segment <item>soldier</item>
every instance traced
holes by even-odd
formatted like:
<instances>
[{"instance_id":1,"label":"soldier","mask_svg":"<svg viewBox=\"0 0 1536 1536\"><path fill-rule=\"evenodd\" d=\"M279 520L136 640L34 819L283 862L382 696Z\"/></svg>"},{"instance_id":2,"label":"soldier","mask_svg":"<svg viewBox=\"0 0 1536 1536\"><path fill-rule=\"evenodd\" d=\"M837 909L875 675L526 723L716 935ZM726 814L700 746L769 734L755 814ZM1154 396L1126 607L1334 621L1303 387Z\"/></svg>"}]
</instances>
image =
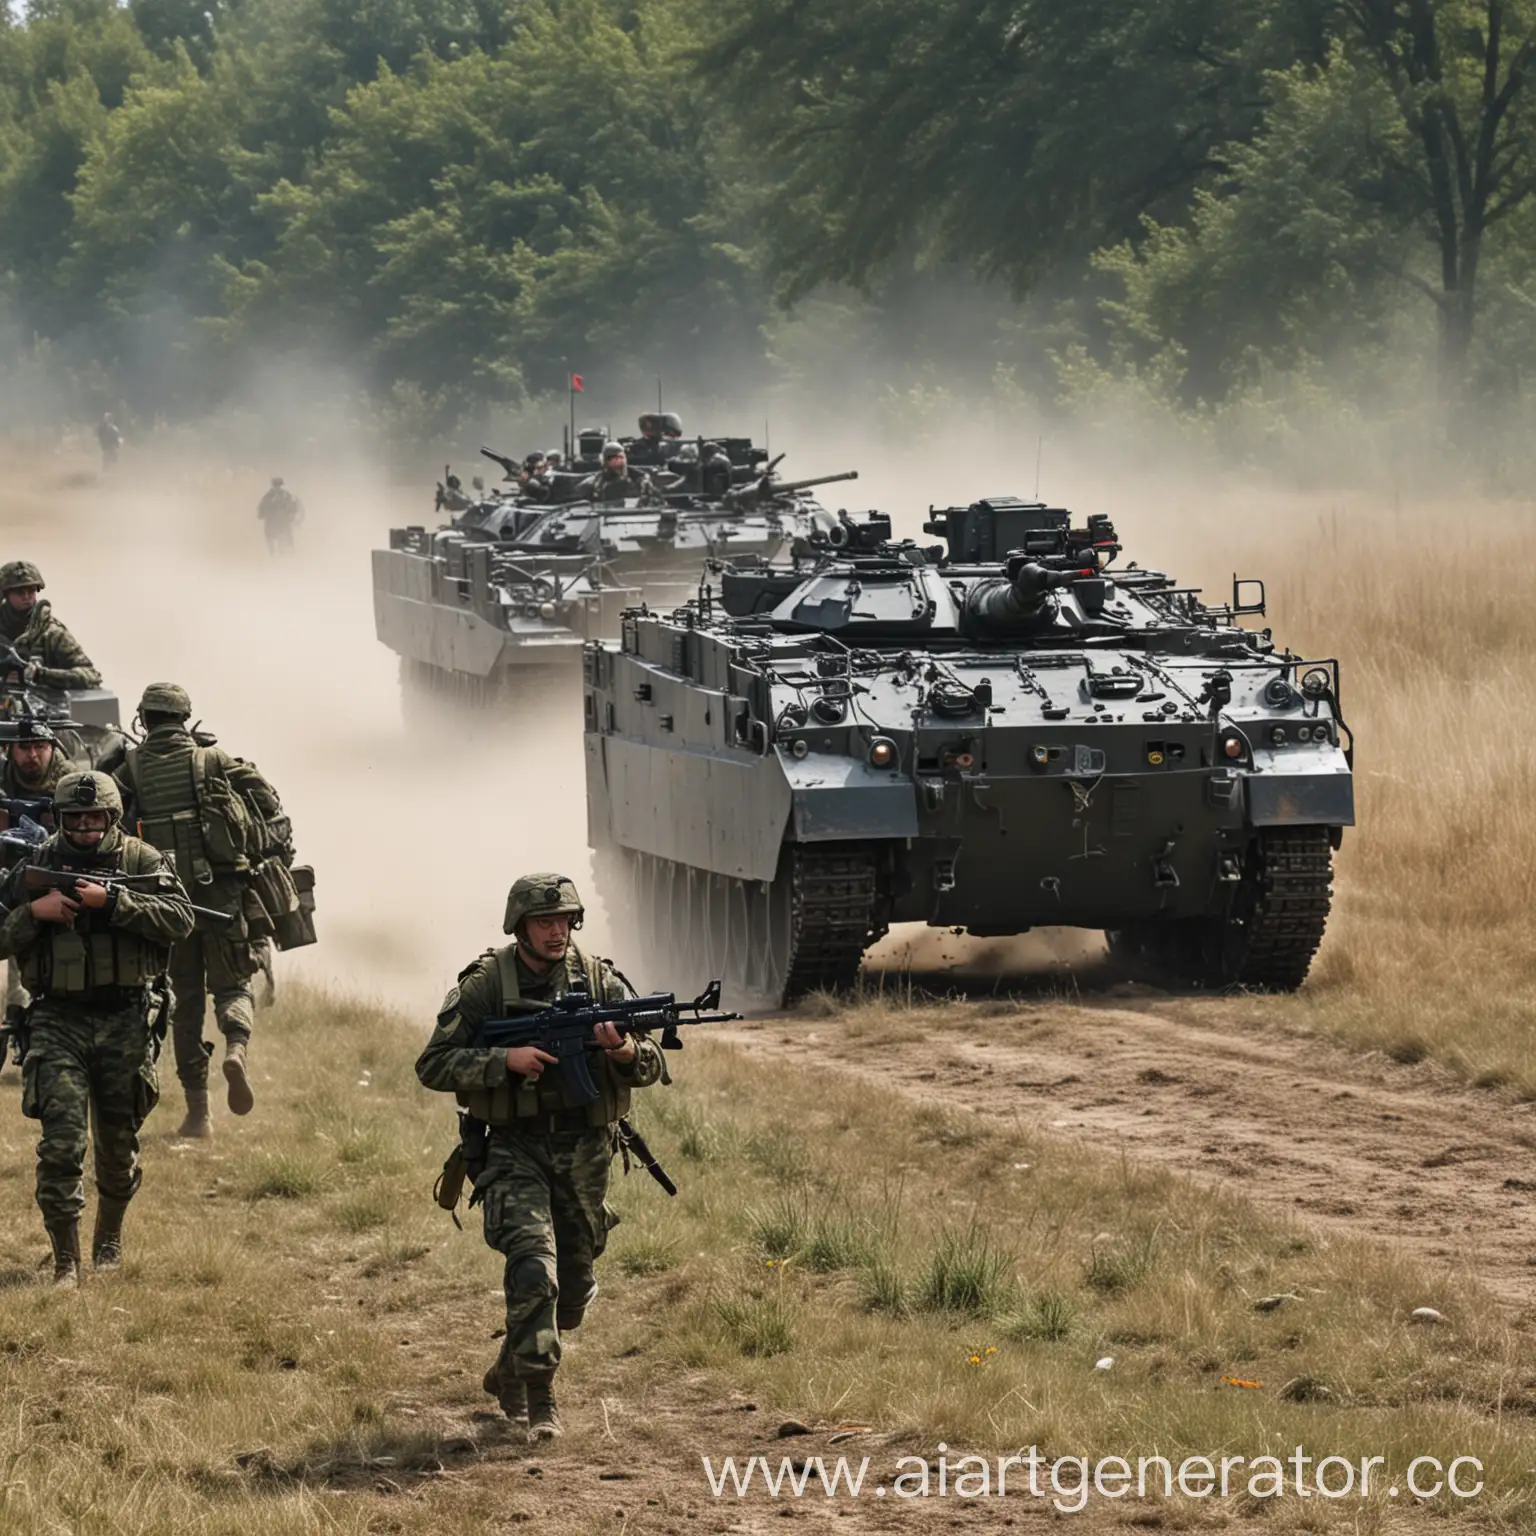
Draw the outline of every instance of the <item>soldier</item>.
<instances>
[{"instance_id":1,"label":"soldier","mask_svg":"<svg viewBox=\"0 0 1536 1536\"><path fill-rule=\"evenodd\" d=\"M570 936L583 920L583 906L572 881L542 873L521 877L511 887L503 925L513 944L487 952L463 971L445 999L433 1036L416 1064L418 1077L427 1088L454 1093L470 1115L489 1126L483 1167L475 1168L475 1200L483 1202L485 1241L505 1256L506 1337L483 1384L513 1422L528 1421L530 1440L552 1438L561 1432L553 1390L563 1334L577 1328L597 1290L592 1269L617 1218L604 1203L617 1122L627 1112L631 1089L651 1085L663 1075L660 1049L648 1038L621 1037L610 1023L595 1026L591 1068L601 1096L590 1105L579 1105L566 1090L562 1072L545 1073L555 1058L533 1046L488 1049L476 1046L477 1027L485 1020L546 1006L582 978L595 1000L622 999L623 985L610 965L577 949Z\"/></svg>"},{"instance_id":2,"label":"soldier","mask_svg":"<svg viewBox=\"0 0 1536 1536\"><path fill-rule=\"evenodd\" d=\"M733 482L732 465L728 455L718 443L707 442L703 445L701 473L703 495L713 500L722 499L732 487Z\"/></svg>"},{"instance_id":3,"label":"soldier","mask_svg":"<svg viewBox=\"0 0 1536 1536\"><path fill-rule=\"evenodd\" d=\"M47 869L75 872L83 878L71 896L54 889L29 899L23 865L6 875L0 898L8 914L0 928L0 951L18 960L33 998L25 1026L21 1111L43 1123L38 1149L36 1197L53 1247L55 1285L74 1286L80 1277L79 1220L84 1204L83 1174L89 1123L94 1120L94 1166L98 1203L91 1258L96 1268L113 1268L121 1261L123 1216L140 1182L138 1131L159 1096L155 1060L170 946L192 932L193 916L179 882L156 850L119 829L123 806L113 779L99 772L69 773L58 784L53 804L59 830L40 847L33 862ZM132 886L110 886L91 876L139 876Z\"/></svg>"},{"instance_id":4,"label":"soldier","mask_svg":"<svg viewBox=\"0 0 1536 1536\"><path fill-rule=\"evenodd\" d=\"M584 497L600 503L647 497L655 495L655 489L649 477L629 467L625 449L618 442L610 442L602 449L602 469L582 481L577 490L578 497Z\"/></svg>"},{"instance_id":5,"label":"soldier","mask_svg":"<svg viewBox=\"0 0 1536 1536\"><path fill-rule=\"evenodd\" d=\"M102 460L102 468L104 472L111 470L116 464L122 441L122 435L110 413L104 413L98 425L97 434Z\"/></svg>"},{"instance_id":6,"label":"soldier","mask_svg":"<svg viewBox=\"0 0 1536 1536\"><path fill-rule=\"evenodd\" d=\"M58 690L94 688L101 684L101 675L64 624L52 616L51 603L38 597L45 585L39 568L31 562L18 560L0 566L0 650L12 652L3 680L10 682L34 683ZM18 657L23 664L19 671L13 663Z\"/></svg>"},{"instance_id":7,"label":"soldier","mask_svg":"<svg viewBox=\"0 0 1536 1536\"><path fill-rule=\"evenodd\" d=\"M0 796L7 800L52 800L58 783L73 768L50 726L32 715L23 715L10 722L0 723L6 745L5 759L0 769ZM14 960L6 960L4 1027L11 1029L18 1026L30 998L20 980L20 970ZM25 850L0 853L0 863L7 868L25 860ZM30 818L51 830L53 821L51 813ZM18 818L7 815L13 827ZM5 1063L0 1053L0 1067Z\"/></svg>"},{"instance_id":8,"label":"soldier","mask_svg":"<svg viewBox=\"0 0 1536 1536\"><path fill-rule=\"evenodd\" d=\"M187 1114L176 1134L200 1139L211 1135L207 1081L210 1047L203 1038L207 998L211 993L217 1026L226 1041L222 1066L230 1112L244 1116L255 1106L247 1074L247 1056L254 1016L252 981L258 966L245 916L244 896L249 879L253 819L246 803L253 788L277 804L276 794L253 766L194 738L186 725L192 709L188 692L170 682L148 685L138 707L146 738L130 749L116 779L146 841L175 858L175 866L200 906L235 915L234 923L221 927L211 918L198 918L196 930L172 950L169 974L175 995L172 1030L177 1072L186 1096Z\"/></svg>"},{"instance_id":9,"label":"soldier","mask_svg":"<svg viewBox=\"0 0 1536 1536\"><path fill-rule=\"evenodd\" d=\"M286 486L282 477L274 475L258 506L258 516L262 522L269 554L293 551L293 528L304 519L301 501Z\"/></svg>"}]
</instances>

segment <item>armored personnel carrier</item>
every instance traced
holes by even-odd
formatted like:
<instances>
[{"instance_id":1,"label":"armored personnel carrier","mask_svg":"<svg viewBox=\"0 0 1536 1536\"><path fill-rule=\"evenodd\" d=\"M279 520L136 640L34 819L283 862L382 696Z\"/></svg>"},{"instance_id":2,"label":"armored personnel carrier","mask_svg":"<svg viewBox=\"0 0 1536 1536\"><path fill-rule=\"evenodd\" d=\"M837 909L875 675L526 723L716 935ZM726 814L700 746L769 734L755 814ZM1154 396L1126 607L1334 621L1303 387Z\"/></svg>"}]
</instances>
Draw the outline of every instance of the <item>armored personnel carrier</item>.
<instances>
[{"instance_id":1,"label":"armored personnel carrier","mask_svg":"<svg viewBox=\"0 0 1536 1536\"><path fill-rule=\"evenodd\" d=\"M1065 510L999 497L937 513L925 526L945 547L893 542L883 514L847 518L794 569L723 569L702 597L673 613L628 612L618 640L585 647L584 697L589 839L610 906L637 922L636 944L671 978L722 974L730 987L775 1004L854 981L864 950L895 922L918 922L998 937L1045 925L1104 929L1117 955L1179 983L1293 990L1306 976L1329 914L1332 854L1353 818L1352 741L1341 715L1338 661L1302 659L1238 621L1264 613L1263 583L1234 583L1232 602L1213 606L1159 571L1113 567L1121 546L1105 517L1074 529Z\"/></svg>"},{"instance_id":2,"label":"armored personnel carrier","mask_svg":"<svg viewBox=\"0 0 1536 1536\"><path fill-rule=\"evenodd\" d=\"M390 530L389 548L372 552L376 634L401 660L401 680L409 711L425 696L477 705L565 682L575 697L582 643L618 633L618 613L640 602L673 607L696 593L707 560L764 561L788 554L795 539L836 527L837 519L803 494L818 485L857 477L853 473L782 483L739 440L730 439L743 462L761 471L713 498L687 488L629 501L540 500L496 493L455 509L449 526L432 532L420 525Z\"/></svg>"}]
</instances>

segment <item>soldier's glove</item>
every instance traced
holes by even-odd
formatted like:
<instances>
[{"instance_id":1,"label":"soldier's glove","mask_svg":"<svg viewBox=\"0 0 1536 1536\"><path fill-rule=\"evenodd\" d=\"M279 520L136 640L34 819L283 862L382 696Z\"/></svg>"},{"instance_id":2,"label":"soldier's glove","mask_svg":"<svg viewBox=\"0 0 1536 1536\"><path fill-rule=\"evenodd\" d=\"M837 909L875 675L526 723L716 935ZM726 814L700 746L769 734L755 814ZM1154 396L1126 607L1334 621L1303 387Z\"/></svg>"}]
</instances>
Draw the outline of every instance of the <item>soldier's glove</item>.
<instances>
[{"instance_id":1,"label":"soldier's glove","mask_svg":"<svg viewBox=\"0 0 1536 1536\"><path fill-rule=\"evenodd\" d=\"M34 659L27 662L23 670L23 680L29 684L34 681L40 669L40 663Z\"/></svg>"}]
</instances>

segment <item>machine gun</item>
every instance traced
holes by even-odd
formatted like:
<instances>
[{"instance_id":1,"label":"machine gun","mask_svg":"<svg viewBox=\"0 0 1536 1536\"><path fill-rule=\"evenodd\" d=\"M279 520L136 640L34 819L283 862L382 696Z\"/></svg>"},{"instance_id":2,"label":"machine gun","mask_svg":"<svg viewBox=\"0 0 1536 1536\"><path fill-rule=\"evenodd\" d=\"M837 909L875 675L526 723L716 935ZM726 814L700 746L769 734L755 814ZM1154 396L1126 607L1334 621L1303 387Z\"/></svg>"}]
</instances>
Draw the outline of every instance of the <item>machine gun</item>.
<instances>
[{"instance_id":1,"label":"machine gun","mask_svg":"<svg viewBox=\"0 0 1536 1536\"><path fill-rule=\"evenodd\" d=\"M1029 628L1053 610L1048 601L1050 592L1099 575L1097 567L1062 570L1052 569L1035 561L1016 557L1009 562L1007 577L979 583L966 597L964 615L971 625L983 631L1006 634Z\"/></svg>"},{"instance_id":2,"label":"machine gun","mask_svg":"<svg viewBox=\"0 0 1536 1536\"><path fill-rule=\"evenodd\" d=\"M520 465L514 457L502 455L482 445L479 452L484 456L499 465L503 470L505 479L516 482L520 479Z\"/></svg>"},{"instance_id":3,"label":"machine gun","mask_svg":"<svg viewBox=\"0 0 1536 1536\"><path fill-rule=\"evenodd\" d=\"M765 502L831 483L855 480L859 477L857 470L804 479L798 481L774 482L771 472L762 474L753 484L728 492L723 499L726 506L741 510L753 510Z\"/></svg>"},{"instance_id":4,"label":"machine gun","mask_svg":"<svg viewBox=\"0 0 1536 1536\"><path fill-rule=\"evenodd\" d=\"M679 1003L674 993L657 993L611 1002L596 1002L585 988L573 988L547 1008L535 1013L483 1022L476 1033L478 1046L504 1048L532 1045L554 1057L565 1075L567 1089L577 1102L584 1105L600 1097L586 1061L587 1052L597 1050L593 1034L597 1023L611 1023L621 1036L660 1029L662 1049L675 1050L683 1048L676 1030L681 1026L728 1022L741 1016L733 1012L718 1012L722 983L716 978L692 1003Z\"/></svg>"},{"instance_id":5,"label":"machine gun","mask_svg":"<svg viewBox=\"0 0 1536 1536\"><path fill-rule=\"evenodd\" d=\"M159 883L165 876L161 873L131 875L57 870L35 865L27 865L23 874L23 890L35 896L54 889L77 900L79 888L85 884L95 884L108 889L130 889L148 882ZM193 915L224 924L232 924L236 915L189 903Z\"/></svg>"}]
</instances>

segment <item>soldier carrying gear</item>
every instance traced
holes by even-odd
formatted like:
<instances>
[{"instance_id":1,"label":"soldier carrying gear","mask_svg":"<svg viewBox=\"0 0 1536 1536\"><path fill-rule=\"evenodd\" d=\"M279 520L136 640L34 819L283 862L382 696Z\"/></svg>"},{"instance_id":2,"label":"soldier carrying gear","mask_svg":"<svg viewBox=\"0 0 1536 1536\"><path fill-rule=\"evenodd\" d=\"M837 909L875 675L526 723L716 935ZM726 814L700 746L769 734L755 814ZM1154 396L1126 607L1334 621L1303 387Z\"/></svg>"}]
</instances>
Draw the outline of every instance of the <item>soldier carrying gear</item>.
<instances>
[{"instance_id":1,"label":"soldier carrying gear","mask_svg":"<svg viewBox=\"0 0 1536 1536\"><path fill-rule=\"evenodd\" d=\"M661 1051L648 1036L623 1036L608 1022L594 1027L590 1069L599 1096L583 1105L569 1092L563 1072L545 1073L555 1058L534 1045L488 1049L478 1045L478 1028L487 1020L540 1010L575 987L585 987L596 1000L617 1001L625 996L620 977L607 962L581 952L570 939L585 913L574 883L560 874L538 873L518 878L509 894L503 924L514 943L487 951L463 971L445 999L431 1038L415 1067L426 1087L455 1094L462 1108L461 1131L475 1190L471 1203L483 1203L485 1241L505 1256L506 1337L483 1385L515 1423L527 1419L531 1440L552 1438L561 1432L553 1391L563 1334L578 1327L597 1289L592 1269L617 1218L605 1202L619 1118L627 1113L631 1091L663 1078Z\"/></svg>"},{"instance_id":2,"label":"soldier carrying gear","mask_svg":"<svg viewBox=\"0 0 1536 1536\"><path fill-rule=\"evenodd\" d=\"M247 1058L254 1018L252 979L260 965L252 943L272 933L273 924L263 905L264 878L293 853L286 843L292 836L275 791L254 766L196 738L187 726L193 708L187 690L171 682L148 685L138 707L146 738L129 749L117 780L146 841L169 855L200 906L234 914L234 923L222 926L205 917L171 952L169 971L175 995L172 1030L177 1073L186 1095L187 1113L177 1135L202 1138L211 1135L207 1085L210 1048L202 1039L208 997L211 993L217 1026L226 1041L222 1068L230 1111L241 1116L254 1108ZM297 901L290 879L285 900Z\"/></svg>"},{"instance_id":3,"label":"soldier carrying gear","mask_svg":"<svg viewBox=\"0 0 1536 1536\"><path fill-rule=\"evenodd\" d=\"M51 800L60 779L71 770L71 764L51 727L42 719L26 712L0 724L5 753L0 770L0 796L5 802ZM20 980L20 970L14 960L6 960L4 1028L18 1028L30 999ZM7 850L0 854L0 863L8 868L30 856L23 850ZM29 818L50 831L53 826L52 812L36 814L28 810ZM8 804L5 815L8 831L19 822ZM0 1067L4 1062L4 1053L0 1050Z\"/></svg>"},{"instance_id":4,"label":"soldier carrying gear","mask_svg":"<svg viewBox=\"0 0 1536 1536\"><path fill-rule=\"evenodd\" d=\"M296 525L302 523L304 514L302 503L286 486L282 476L274 476L258 505L258 517L262 521L269 554L291 552L293 548L293 531Z\"/></svg>"},{"instance_id":5,"label":"soldier carrying gear","mask_svg":"<svg viewBox=\"0 0 1536 1536\"><path fill-rule=\"evenodd\" d=\"M602 469L583 480L577 488L577 496L599 502L613 502L655 495L654 487L648 476L630 468L625 448L617 442L609 442L602 449Z\"/></svg>"},{"instance_id":6,"label":"soldier carrying gear","mask_svg":"<svg viewBox=\"0 0 1536 1536\"><path fill-rule=\"evenodd\" d=\"M33 854L33 872L60 885L32 896L27 865L11 869L0 886L0 953L17 960L33 997L23 1028L22 1113L42 1121L35 1192L53 1248L55 1284L74 1286L80 1273L79 1220L84 1204L84 1162L93 1121L98 1209L91 1257L99 1269L121 1262L123 1217L141 1180L138 1131L159 1096L156 1063L165 1003L165 973L172 945L192 933L193 915L178 879L155 848L121 831L122 803L115 781L100 772L70 772L58 781L53 801L58 830Z\"/></svg>"},{"instance_id":7,"label":"soldier carrying gear","mask_svg":"<svg viewBox=\"0 0 1536 1536\"><path fill-rule=\"evenodd\" d=\"M45 585L39 568L29 561L15 560L0 566L0 646L23 660L22 669L10 668L1 680L10 683L26 683L59 690L95 688L100 685L102 676L63 623L52 616L51 604L39 596Z\"/></svg>"}]
</instances>

